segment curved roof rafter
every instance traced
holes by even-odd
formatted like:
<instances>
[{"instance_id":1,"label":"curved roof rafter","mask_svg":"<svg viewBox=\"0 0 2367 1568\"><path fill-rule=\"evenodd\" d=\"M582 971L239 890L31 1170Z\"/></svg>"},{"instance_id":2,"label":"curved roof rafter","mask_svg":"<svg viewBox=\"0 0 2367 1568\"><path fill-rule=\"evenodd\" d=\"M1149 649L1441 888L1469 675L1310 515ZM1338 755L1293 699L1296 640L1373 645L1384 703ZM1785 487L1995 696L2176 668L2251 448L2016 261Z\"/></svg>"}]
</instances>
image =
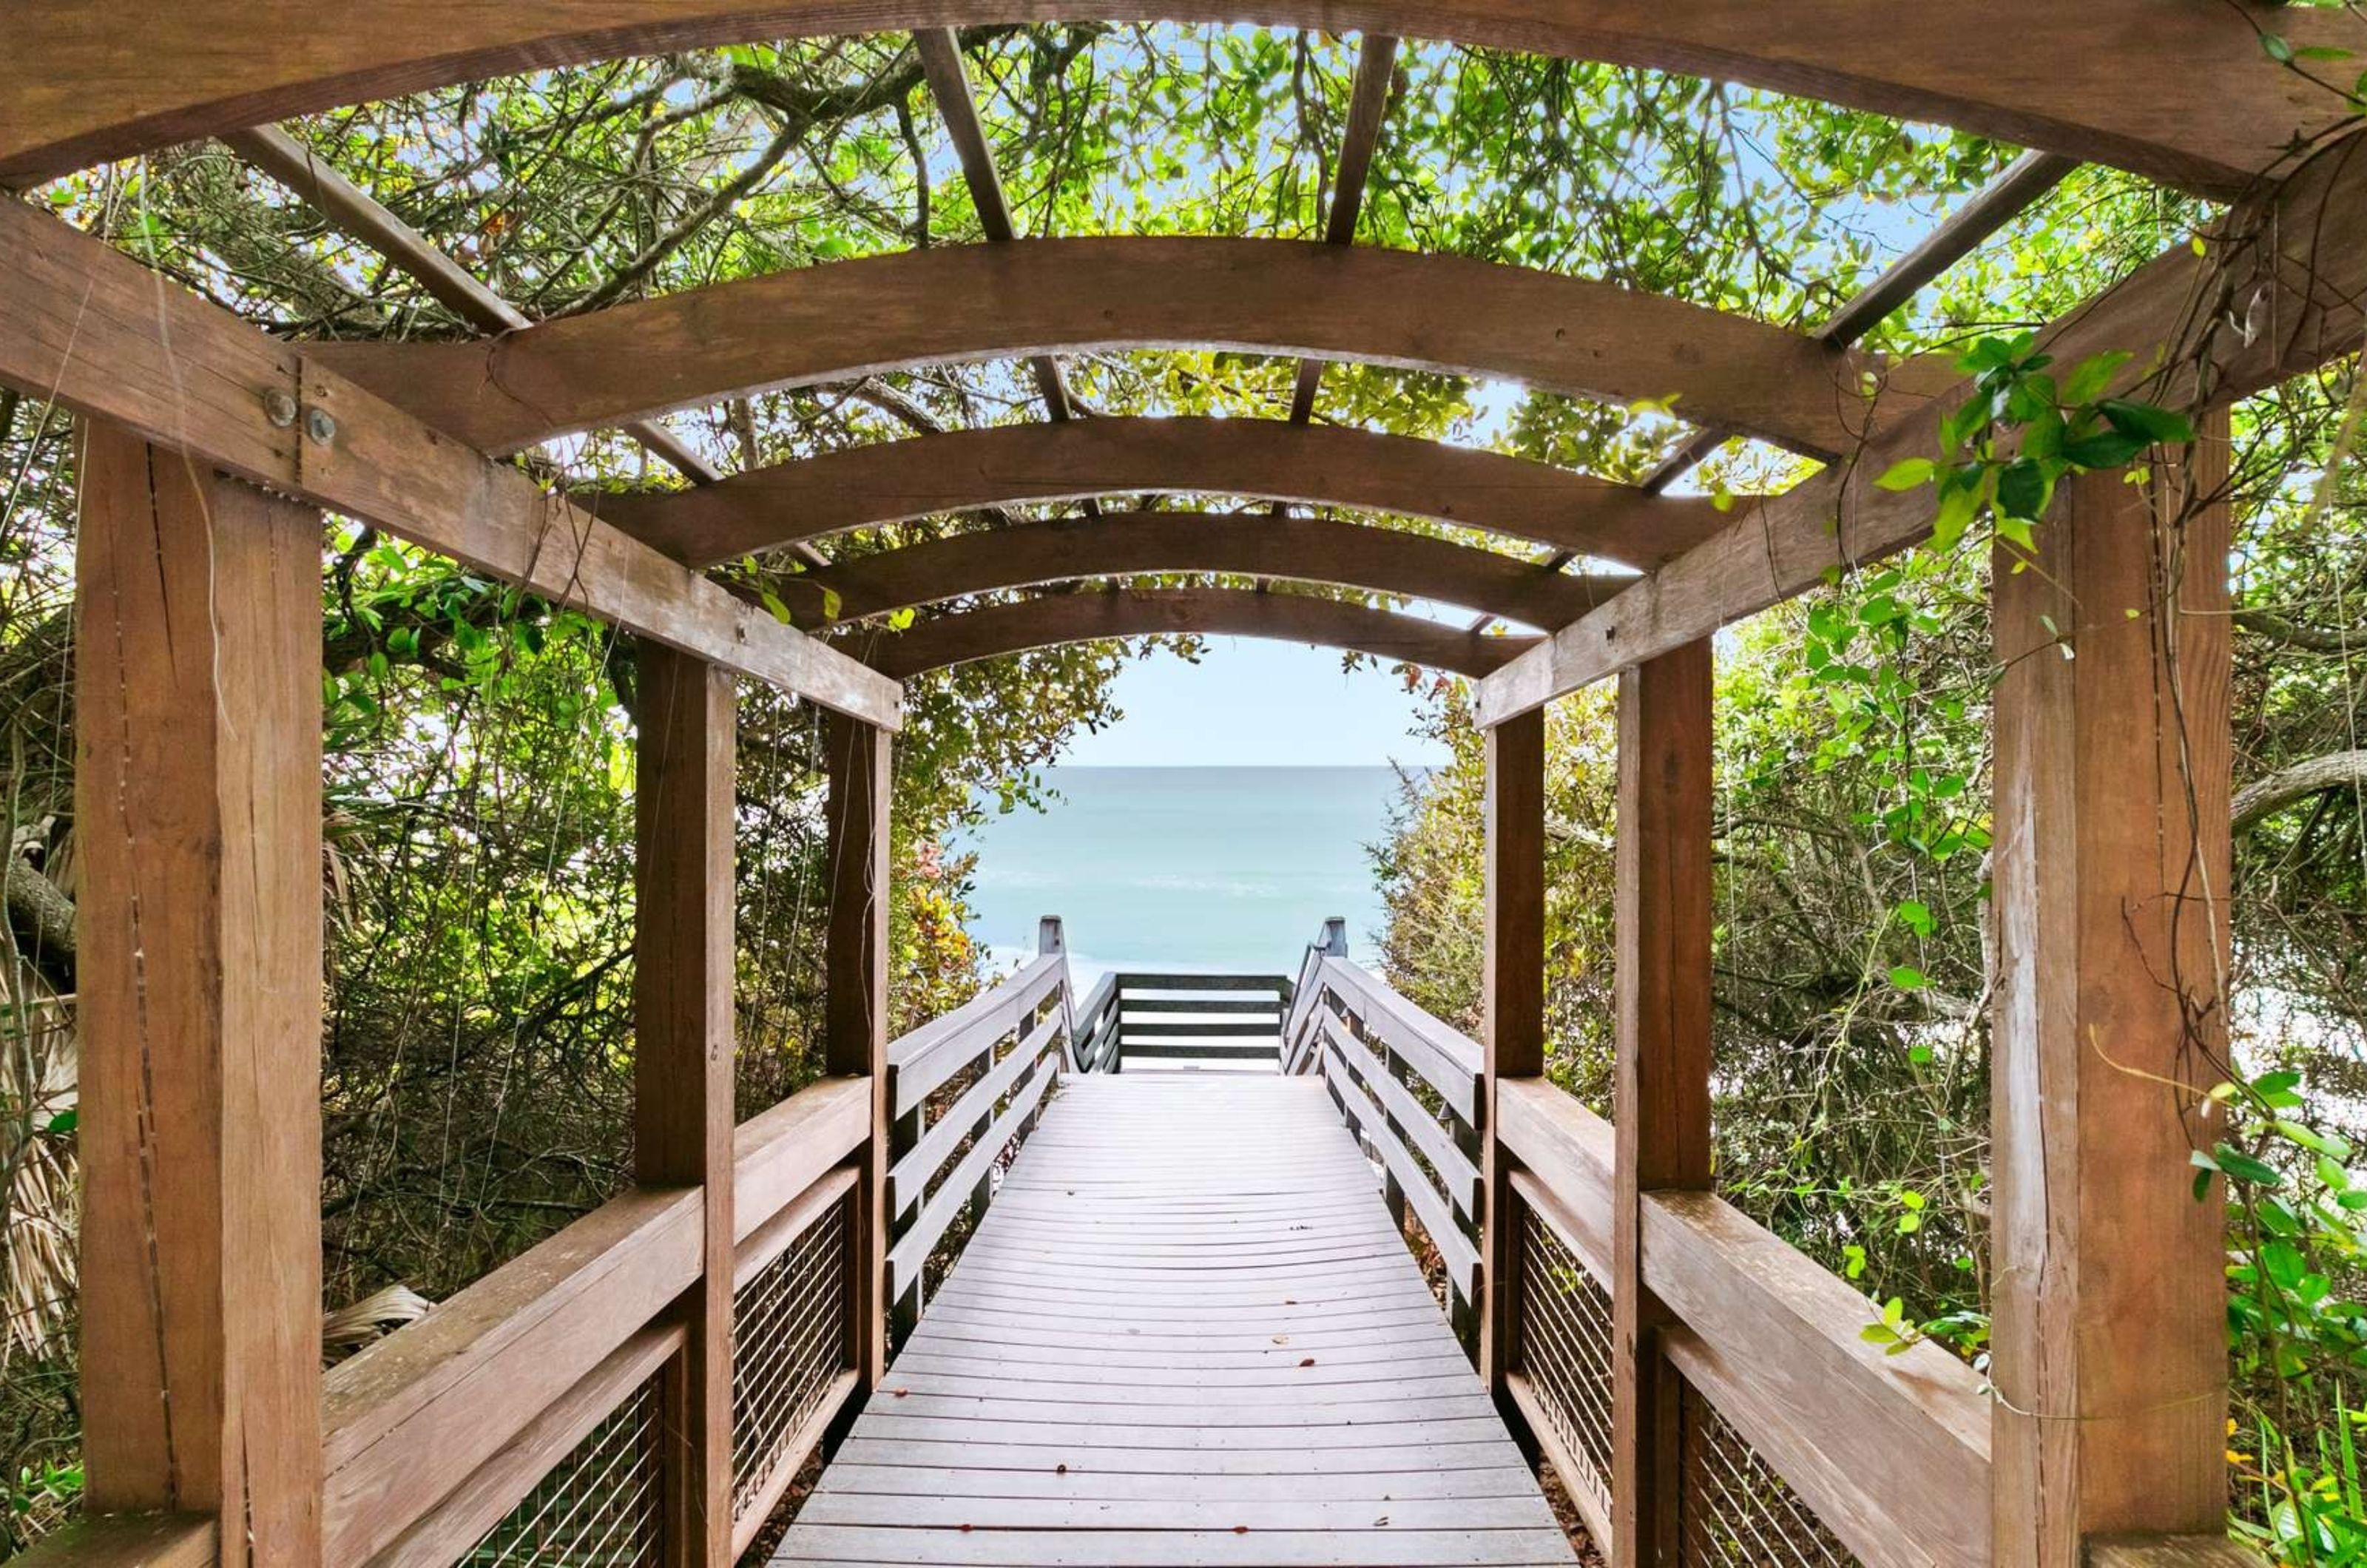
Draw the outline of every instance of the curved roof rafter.
<instances>
[{"instance_id":1,"label":"curved roof rafter","mask_svg":"<svg viewBox=\"0 0 2367 1568\"><path fill-rule=\"evenodd\" d=\"M1896 366L1777 326L1612 284L1450 255L1266 239L1129 236L932 247L752 277L560 319L475 344L319 344L307 351L430 423L484 451L511 451L564 434L771 389L819 385L923 365L1117 349L1186 348L1358 361L1419 371L1507 379L1583 398L1673 402L1673 412L1820 456L1853 449L1874 424L1868 380L1882 384L1881 409L1917 408L1947 371L1910 361Z\"/></svg>"},{"instance_id":2,"label":"curved roof rafter","mask_svg":"<svg viewBox=\"0 0 2367 1568\"><path fill-rule=\"evenodd\" d=\"M850 530L1011 504L1147 495L1222 495L1361 510L1458 525L1630 566L1648 567L1678 555L1716 532L1726 520L1707 498L1659 497L1553 465L1449 444L1325 424L1199 417L1124 417L1002 425L858 446L744 472L710 486L671 492L579 493L579 503L676 558L698 567Z\"/></svg>"},{"instance_id":3,"label":"curved roof rafter","mask_svg":"<svg viewBox=\"0 0 2367 1568\"><path fill-rule=\"evenodd\" d=\"M2258 35L2273 30L2301 49L2336 41L2342 15L2276 8L2250 0L2089 0L2069 33L2056 0L1996 0L1980 6L1898 7L1895 0L1825 0L1771 27L1765 0L1262 0L1246 9L1195 0L611 0L593 7L565 0L453 6L448 0L384 0L349 17L293 0L184 0L126 29L113 10L80 0L17 0L0 14L0 47L18 69L0 108L0 183L26 185L96 162L295 115L510 73L618 57L783 38L1025 21L1238 21L1404 35L1709 76L1960 129L2130 170L2182 187L2224 197L2342 117L2330 95L2265 56Z\"/></svg>"},{"instance_id":4,"label":"curved roof rafter","mask_svg":"<svg viewBox=\"0 0 2367 1568\"><path fill-rule=\"evenodd\" d=\"M1231 635L1331 647L1480 679L1542 641L1535 637L1481 635L1418 616L1372 608L1352 601L1232 589L1126 589L1053 595L967 610L933 618L899 634L858 629L832 642L899 681L945 667L1021 652L1082 642L1177 634Z\"/></svg>"},{"instance_id":5,"label":"curved roof rafter","mask_svg":"<svg viewBox=\"0 0 2367 1568\"><path fill-rule=\"evenodd\" d=\"M1633 577L1574 575L1535 562L1396 528L1259 513L1135 512L980 530L858 558L786 580L785 591L836 597L828 619L852 621L979 593L1074 580L1185 572L1209 572L1343 587L1463 606L1542 628L1558 628L1636 581Z\"/></svg>"}]
</instances>

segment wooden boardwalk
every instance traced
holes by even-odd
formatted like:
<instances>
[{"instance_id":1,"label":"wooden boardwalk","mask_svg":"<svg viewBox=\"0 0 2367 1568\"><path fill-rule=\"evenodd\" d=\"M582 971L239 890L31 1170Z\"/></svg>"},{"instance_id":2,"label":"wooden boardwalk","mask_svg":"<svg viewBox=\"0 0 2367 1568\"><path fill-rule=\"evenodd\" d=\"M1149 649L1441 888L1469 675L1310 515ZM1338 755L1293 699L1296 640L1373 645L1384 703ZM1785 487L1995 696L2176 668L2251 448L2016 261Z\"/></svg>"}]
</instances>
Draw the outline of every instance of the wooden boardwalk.
<instances>
[{"instance_id":1,"label":"wooden boardwalk","mask_svg":"<svg viewBox=\"0 0 2367 1568\"><path fill-rule=\"evenodd\" d=\"M1126 1074L1067 1078L965 1252L783 1542L775 1562L1044 1566L1571 1564L1572 1551L1384 1209L1371 1173L1316 1078Z\"/></svg>"}]
</instances>

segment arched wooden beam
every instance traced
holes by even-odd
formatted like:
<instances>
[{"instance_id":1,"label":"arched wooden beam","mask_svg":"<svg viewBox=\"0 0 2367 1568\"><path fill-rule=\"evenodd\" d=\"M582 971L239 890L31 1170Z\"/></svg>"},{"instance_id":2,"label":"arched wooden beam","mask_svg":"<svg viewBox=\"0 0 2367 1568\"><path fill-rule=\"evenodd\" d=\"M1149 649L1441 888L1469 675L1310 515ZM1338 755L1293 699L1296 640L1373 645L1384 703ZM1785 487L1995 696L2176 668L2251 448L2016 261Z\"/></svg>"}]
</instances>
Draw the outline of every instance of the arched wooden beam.
<instances>
[{"instance_id":1,"label":"arched wooden beam","mask_svg":"<svg viewBox=\"0 0 2367 1568\"><path fill-rule=\"evenodd\" d=\"M1079 642L1177 633L1232 635L1334 647L1481 678L1541 640L1533 637L1486 636L1422 618L1372 608L1352 602L1242 590L1183 589L1093 592L1000 604L931 619L900 634L858 629L836 642L897 680L976 660Z\"/></svg>"},{"instance_id":2,"label":"arched wooden beam","mask_svg":"<svg viewBox=\"0 0 2367 1568\"><path fill-rule=\"evenodd\" d=\"M2232 0L2087 0L2069 20L2058 0L2002 0L1905 8L1895 0L1790 0L1773 24L1762 0L507 0L504 5L385 0L351 12L302 0L190 0L145 9L131 28L119 7L84 0L14 0L0 11L0 50L12 63L8 91L0 96L0 182L23 185L101 160L305 112L508 73L627 55L796 36L1035 20L1242 21L1436 39L1707 75L1962 128L2224 196L2276 158L2297 132L2316 134L2343 116L2339 98L2267 59L2255 28L2308 46L2356 46L2355 28L2340 13L2280 9Z\"/></svg>"},{"instance_id":3,"label":"arched wooden beam","mask_svg":"<svg viewBox=\"0 0 2367 1568\"><path fill-rule=\"evenodd\" d=\"M1204 348L1370 362L1423 371L1497 377L1613 401L1676 399L1680 414L1814 453L1852 449L1869 423L1862 383L1876 360L1772 325L1614 285L1448 255L1274 240L1198 237L1051 239L941 247L798 268L555 320L479 344L319 344L307 351L470 446L499 453L566 434L775 388L811 385L924 364L1109 349ZM1908 387L1955 377L1945 368L1902 376L1885 406L1920 406Z\"/></svg>"},{"instance_id":4,"label":"arched wooden beam","mask_svg":"<svg viewBox=\"0 0 2367 1568\"><path fill-rule=\"evenodd\" d=\"M744 473L708 487L661 494L581 495L583 505L679 559L700 566L847 530L990 506L1131 494L1206 494L1348 507L1447 523L1644 568L1672 558L1718 531L1726 520L1706 499L1656 496L1543 463L1407 437L1270 419L1104 418L1009 425L857 446Z\"/></svg>"},{"instance_id":5,"label":"arched wooden beam","mask_svg":"<svg viewBox=\"0 0 2367 1568\"><path fill-rule=\"evenodd\" d=\"M1316 519L1242 513L1137 512L966 533L916 546L865 556L790 580L807 592L836 594L836 619L854 620L985 592L1086 578L1177 572L1214 572L1348 587L1459 605L1547 629L1557 629L1637 580L1625 576L1576 576L1535 563L1399 529Z\"/></svg>"}]
</instances>

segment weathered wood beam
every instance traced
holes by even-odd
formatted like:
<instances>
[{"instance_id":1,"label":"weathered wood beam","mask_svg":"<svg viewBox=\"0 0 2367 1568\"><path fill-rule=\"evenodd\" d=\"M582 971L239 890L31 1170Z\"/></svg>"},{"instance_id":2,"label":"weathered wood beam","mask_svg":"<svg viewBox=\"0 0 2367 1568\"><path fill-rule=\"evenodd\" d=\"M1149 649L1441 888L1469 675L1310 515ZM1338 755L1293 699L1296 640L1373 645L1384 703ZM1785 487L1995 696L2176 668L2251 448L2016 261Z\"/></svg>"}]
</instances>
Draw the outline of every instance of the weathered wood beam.
<instances>
[{"instance_id":1,"label":"weathered wood beam","mask_svg":"<svg viewBox=\"0 0 2367 1568\"><path fill-rule=\"evenodd\" d=\"M2066 365L2111 349L2134 354L2115 386L2178 406L2225 402L2358 349L2367 300L2367 137L2354 136L2327 149L2263 200L2235 211L2204 236L2203 255L2180 245L2042 332L2043 346ZM1724 531L1566 628L1481 685L1475 715L1483 725L1557 697L1811 588L1834 570L1848 570L1918 543L1929 536L1934 507L1929 490L1885 491L1874 481L1903 458L1937 456L1937 416L1961 388L1917 417L1893 423L1839 470L1828 469L1779 496L1743 501Z\"/></svg>"},{"instance_id":2,"label":"weathered wood beam","mask_svg":"<svg viewBox=\"0 0 2367 1568\"><path fill-rule=\"evenodd\" d=\"M1995 695L1997 983L1993 1021L1996 1562L2073 1568L2096 1535L2208 1533L2222 1526L2227 1505L2225 1198L2215 1179L2197 1200L2189 1155L2214 1147L2222 1118L2208 1091L2233 1073L2227 1055L2230 826L2227 420L2221 411L2186 453L2157 453L2144 487L2108 472L2075 479L2038 536L2035 561L2000 546L1993 571L1997 653L2005 672Z\"/></svg>"},{"instance_id":3,"label":"weathered wood beam","mask_svg":"<svg viewBox=\"0 0 2367 1568\"><path fill-rule=\"evenodd\" d=\"M2317 137L2350 113L2340 96L2270 60L2258 36L2271 31L2299 48L2356 45L2357 21L2342 15L2212 0L2100 0L2082 8L2077 39L2066 39L2060 7L2043 0L2005 0L1901 13L1892 0L1823 0L1771 28L1759 0L1606 0L1577 9L1547 0L1263 1L1256 18L1268 25L1385 32L1715 77L1966 130L2225 196L2304 137ZM394 0L372 7L367 25L290 0L195 0L158 11L135 32L82 0L20 0L0 15L0 48L17 73L0 107L0 181L22 185L103 160L298 114L476 79L614 57L805 36L1018 21L1240 21L1238 6L1202 0L617 0L588 12L573 0L457 7L443 0Z\"/></svg>"},{"instance_id":4,"label":"weathered wood beam","mask_svg":"<svg viewBox=\"0 0 2367 1568\"><path fill-rule=\"evenodd\" d=\"M1988 1568L1989 1564L1990 1411L1994 1396L1982 1377L1942 1346L1925 1340L1899 1352L1863 1337L1879 1311L1861 1292L1710 1192L1648 1194L1642 1211L1644 1284L1682 1325L1663 1331L1663 1347L1676 1369L1867 1568Z\"/></svg>"},{"instance_id":5,"label":"weathered wood beam","mask_svg":"<svg viewBox=\"0 0 2367 1568\"><path fill-rule=\"evenodd\" d=\"M544 322L485 344L322 344L312 353L425 420L486 450L514 450L560 434L760 390L842 380L887 368L1043 352L1147 347L1209 348L1359 360L1420 369L1512 378L1581 397L1680 399L1700 417L1813 453L1851 451L1877 422L1865 378L1889 382L1879 401L1883 423L1919 411L1943 367L1884 365L1784 329L1614 285L1449 255L1260 239L1153 236L1049 239L902 252L730 282Z\"/></svg>"},{"instance_id":6,"label":"weathered wood beam","mask_svg":"<svg viewBox=\"0 0 2367 1568\"><path fill-rule=\"evenodd\" d=\"M1666 561L1720 531L1727 519L1705 498L1657 498L1569 469L1469 447L1331 425L1293 427L1279 420L1183 417L999 425L856 446L742 473L711 487L666 492L579 493L577 503L674 558L698 567L845 531L957 512L1104 495L1216 494L1352 508L1455 525L1643 568Z\"/></svg>"},{"instance_id":7,"label":"weathered wood beam","mask_svg":"<svg viewBox=\"0 0 2367 1568\"><path fill-rule=\"evenodd\" d=\"M828 1072L863 1080L868 1088L865 1168L857 1195L854 1312L856 1372L862 1390L875 1389L887 1366L889 1229L884 1190L894 1148L891 1140L893 1079L889 1070L888 959L893 766L892 741L885 730L835 715L824 733L829 788L826 815L830 901L825 936L825 1063Z\"/></svg>"},{"instance_id":8,"label":"weathered wood beam","mask_svg":"<svg viewBox=\"0 0 2367 1568\"><path fill-rule=\"evenodd\" d=\"M1614 904L1615 1050L1613 1391L1613 1559L1625 1565L1679 1562L1681 1381L1667 1359L1661 1338L1677 1320L1648 1286L1644 1204L1648 1194L1705 1190L1711 1186L1711 953L1712 947L1713 659L1705 638L1682 646L1623 673L1618 700Z\"/></svg>"},{"instance_id":9,"label":"weathered wood beam","mask_svg":"<svg viewBox=\"0 0 2367 1568\"><path fill-rule=\"evenodd\" d=\"M933 96L953 141L985 236L991 243L1007 243L1018 237L991 148L987 141L968 79L957 34L949 27L916 30L914 39ZM1058 423L1071 419L1073 403L1058 360L1048 354L1031 356L1030 363L1051 421Z\"/></svg>"},{"instance_id":10,"label":"weathered wood beam","mask_svg":"<svg viewBox=\"0 0 2367 1568\"><path fill-rule=\"evenodd\" d=\"M459 263L286 131L268 124L226 132L221 139L238 155L310 204L340 231L377 251L454 314L494 335L530 324L529 318L463 268ZM625 432L652 455L697 482L711 482L721 476L708 461L660 425L644 422L625 425Z\"/></svg>"},{"instance_id":11,"label":"weathered wood beam","mask_svg":"<svg viewBox=\"0 0 2367 1568\"><path fill-rule=\"evenodd\" d=\"M1089 578L1176 572L1211 572L1332 585L1487 609L1498 617L1537 626L1558 626L1625 587L1627 578L1549 571L1517 558L1393 528L1313 518L1237 513L1137 512L972 532L867 556L788 580L783 586L801 624L817 625L834 595L837 620L851 621L986 592ZM812 603L817 620L801 613Z\"/></svg>"},{"instance_id":12,"label":"weathered wood beam","mask_svg":"<svg viewBox=\"0 0 2367 1568\"><path fill-rule=\"evenodd\" d=\"M323 1561L320 1324L321 721L319 663L322 521L317 511L254 490L114 424L88 421L81 442L75 655L76 815L81 823L78 990L81 1052L81 1408L88 1507L218 1516L221 1562L314 1568Z\"/></svg>"},{"instance_id":13,"label":"weathered wood beam","mask_svg":"<svg viewBox=\"0 0 2367 1568\"><path fill-rule=\"evenodd\" d=\"M1512 1345L1517 1334L1519 1236L1514 1224L1511 1173L1514 1164L1502 1137L1502 1086L1506 1079L1535 1079L1546 1071L1546 752L1544 711L1534 709L1486 732L1485 928L1483 971L1484 1110L1480 1125L1484 1197L1480 1211L1480 1255L1483 1264L1478 1364L1482 1380L1501 1404L1507 1403Z\"/></svg>"},{"instance_id":14,"label":"weathered wood beam","mask_svg":"<svg viewBox=\"0 0 2367 1568\"><path fill-rule=\"evenodd\" d=\"M1324 243L1338 246L1353 244L1370 169L1385 121L1399 39L1387 34L1367 34L1359 45L1349 114L1325 227ZM1293 424L1308 423L1326 361L1304 358L1298 366L1288 418Z\"/></svg>"},{"instance_id":15,"label":"weathered wood beam","mask_svg":"<svg viewBox=\"0 0 2367 1568\"><path fill-rule=\"evenodd\" d=\"M697 1192L631 1190L439 1304L427 1317L369 1345L326 1376L323 1408L323 1456L327 1472L326 1561L332 1564L370 1562L483 1469L546 1412L662 1314L697 1280L704 1251L703 1200Z\"/></svg>"},{"instance_id":16,"label":"weathered wood beam","mask_svg":"<svg viewBox=\"0 0 2367 1568\"><path fill-rule=\"evenodd\" d=\"M1093 591L1002 604L930 619L900 635L858 631L842 641L865 652L876 666L902 677L972 660L1076 642L1184 633L1234 635L1330 646L1476 677L1497 668L1535 639L1517 637L1477 636L1420 617L1373 609L1357 603L1297 595L1216 589Z\"/></svg>"},{"instance_id":17,"label":"weathered wood beam","mask_svg":"<svg viewBox=\"0 0 2367 1568\"><path fill-rule=\"evenodd\" d=\"M1838 348L1852 345L1890 313L2057 185L2077 165L2075 161L2045 153L2028 153L1973 197L1838 310L1818 335ZM1666 457L1639 486L1646 492L1658 497L1732 436L1733 431L1705 424ZM1564 565L1570 556L1555 557L1552 565Z\"/></svg>"},{"instance_id":18,"label":"weathered wood beam","mask_svg":"<svg viewBox=\"0 0 2367 1568\"><path fill-rule=\"evenodd\" d=\"M645 1188L695 1187L701 1197L703 1237L700 1275L671 1309L685 1337L663 1375L659 1472L667 1568L730 1568L733 1483L732 1331L735 1266L735 678L729 671L670 649L652 647L640 657L636 808L634 1018L635 1178Z\"/></svg>"},{"instance_id":19,"label":"weathered wood beam","mask_svg":"<svg viewBox=\"0 0 2367 1568\"><path fill-rule=\"evenodd\" d=\"M0 269L10 280L0 295L0 382L94 417L115 421L189 458L375 525L556 602L579 607L640 636L722 664L821 704L895 727L900 694L893 684L551 494L514 468L497 464L155 274L127 256L20 202L0 201Z\"/></svg>"}]
</instances>

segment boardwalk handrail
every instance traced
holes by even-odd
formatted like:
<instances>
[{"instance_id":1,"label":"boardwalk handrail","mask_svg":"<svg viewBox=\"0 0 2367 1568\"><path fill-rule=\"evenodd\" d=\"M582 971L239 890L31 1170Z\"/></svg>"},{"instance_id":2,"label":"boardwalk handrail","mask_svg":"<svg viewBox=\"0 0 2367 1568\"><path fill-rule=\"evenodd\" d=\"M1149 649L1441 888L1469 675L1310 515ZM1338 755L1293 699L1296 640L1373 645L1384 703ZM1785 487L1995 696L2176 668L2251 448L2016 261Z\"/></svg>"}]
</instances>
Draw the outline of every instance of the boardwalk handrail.
<instances>
[{"instance_id":1,"label":"boardwalk handrail","mask_svg":"<svg viewBox=\"0 0 2367 1568\"><path fill-rule=\"evenodd\" d=\"M1506 1394L1599 1542L1611 1540L1616 1139L1612 1124L1541 1077L1498 1079L1492 1129L1485 1126L1485 1049L1348 960L1337 926L1309 947L1289 1026L1286 1070L1324 1074L1345 1120L1379 1159L1392 1206L1410 1209L1445 1263L1458 1327L1472 1318L1487 1253L1480 1224L1509 1226L1504 1274L1483 1283L1509 1302ZM1658 1337L1682 1383L1690 1440L1723 1442L1762 1501L1787 1495L1791 1537L1758 1545L1764 1561L1815 1560L1810 1540L1874 1565L1987 1562L1990 1413L1981 1377L1954 1356L1928 1341L1896 1349L1862 1337L1880 1314L1859 1292L1713 1192L1646 1191L1637 1243L1641 1279L1664 1320ZM1501 1213L1490 1213L1476 1147L1482 1129L1491 1133L1507 1165ZM1917 1485L1894 1484L1902 1463Z\"/></svg>"},{"instance_id":2,"label":"boardwalk handrail","mask_svg":"<svg viewBox=\"0 0 2367 1568\"><path fill-rule=\"evenodd\" d=\"M324 1561L358 1563L391 1552L409 1562L463 1557L681 1347L684 1332L665 1316L700 1273L701 1201L696 1189L652 1189L620 1195L328 1372L323 1403ZM855 1388L852 1194L857 1176L852 1159L867 1136L869 1089L859 1077L823 1078L739 1126L734 1138L736 1347L743 1368L764 1372L735 1403L734 1540L745 1545Z\"/></svg>"},{"instance_id":3,"label":"boardwalk handrail","mask_svg":"<svg viewBox=\"0 0 2367 1568\"><path fill-rule=\"evenodd\" d=\"M923 1311L928 1269L957 1221L967 1213L974 1219L991 1200L994 1169L1008 1149L1029 1131L1059 1067L1077 1063L1069 965L1057 919L1042 924L1038 955L1002 984L890 1043L887 1048L888 1162L881 1204L886 1228L885 1289L891 1337L900 1344Z\"/></svg>"},{"instance_id":4,"label":"boardwalk handrail","mask_svg":"<svg viewBox=\"0 0 2367 1568\"><path fill-rule=\"evenodd\" d=\"M1342 1116L1380 1163L1385 1198L1401 1224L1409 1209L1440 1257L1447 1280L1449 1314L1467 1342L1476 1336L1482 1289L1480 1224L1483 1209L1479 1153L1485 1055L1477 1043L1409 1001L1345 956L1344 931L1333 921L1308 953L1285 1037L1285 1071L1321 1073Z\"/></svg>"}]
</instances>

